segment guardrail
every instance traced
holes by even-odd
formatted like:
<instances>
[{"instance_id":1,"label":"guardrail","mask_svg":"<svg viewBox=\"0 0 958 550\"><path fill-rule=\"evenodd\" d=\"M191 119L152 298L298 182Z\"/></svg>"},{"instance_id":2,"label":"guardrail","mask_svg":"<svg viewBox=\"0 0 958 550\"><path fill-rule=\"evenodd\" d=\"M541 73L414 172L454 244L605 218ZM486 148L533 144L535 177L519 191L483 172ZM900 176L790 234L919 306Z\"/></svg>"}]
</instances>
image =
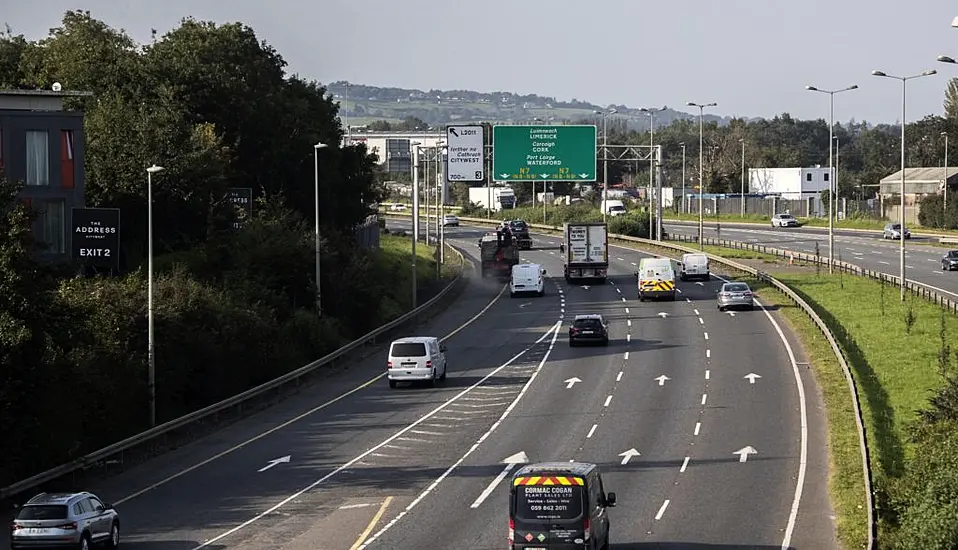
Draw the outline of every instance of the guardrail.
<instances>
[{"instance_id":1,"label":"guardrail","mask_svg":"<svg viewBox=\"0 0 958 550\"><path fill-rule=\"evenodd\" d=\"M805 300L788 286L770 275L752 267L716 255L705 253L713 261L749 275L772 286L790 299L808 316L824 336L838 361L848 385L852 400L861 450L867 514L868 542L867 549L871 550L875 549L876 525L872 482L873 476L870 464L870 457L857 384L841 348L825 322ZM702 253L699 250L668 242L614 234L608 234L609 240L636 243L684 253ZM498 224L500 220L493 220L459 217L460 221L471 224ZM559 231L559 227L542 224L528 224L531 229L553 232ZM407 215L399 214L400 217L412 217Z\"/></svg>"},{"instance_id":2,"label":"guardrail","mask_svg":"<svg viewBox=\"0 0 958 550\"><path fill-rule=\"evenodd\" d=\"M866 234L875 236L879 236L884 232L879 229L868 229L837 226L833 230L842 232ZM752 222L729 220L719 218L718 223L725 223L731 226L753 226L757 228L767 228L771 225L769 221L763 222ZM938 238L951 236L955 236L955 234L938 233L929 231L916 230L911 232L913 236L917 236L931 238ZM663 224L682 225L689 225L698 226L698 220L691 220L672 218L663 218ZM823 231L827 231L828 225L814 225L800 224L799 228L813 229ZM712 219L710 223L715 223L715 217L710 218L706 217L706 220Z\"/></svg>"},{"instance_id":3,"label":"guardrail","mask_svg":"<svg viewBox=\"0 0 958 550\"><path fill-rule=\"evenodd\" d=\"M105 461L117 455L152 442L172 432L197 423L234 407L240 407L256 398L292 383L298 383L306 376L369 343L375 344L376 338L408 322L416 319L439 303L462 282L466 261L462 253L454 248L449 247L458 255L461 269L459 274L435 296L413 310L368 333L313 362L248 390L130 437L66 463L0 489L0 499L5 499L25 492L62 477Z\"/></svg>"}]
</instances>

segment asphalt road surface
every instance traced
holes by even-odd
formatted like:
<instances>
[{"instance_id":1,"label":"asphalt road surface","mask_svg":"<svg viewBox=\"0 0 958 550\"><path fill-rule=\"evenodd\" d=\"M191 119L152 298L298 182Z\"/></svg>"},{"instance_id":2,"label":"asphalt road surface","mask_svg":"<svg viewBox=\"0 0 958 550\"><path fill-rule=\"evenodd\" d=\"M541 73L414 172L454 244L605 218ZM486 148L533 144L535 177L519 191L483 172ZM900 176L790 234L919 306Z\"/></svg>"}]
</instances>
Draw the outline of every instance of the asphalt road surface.
<instances>
[{"instance_id":1,"label":"asphalt road surface","mask_svg":"<svg viewBox=\"0 0 958 550\"><path fill-rule=\"evenodd\" d=\"M682 293L676 302L638 303L632 273L641 253L614 247L611 284L586 287L565 285L555 238L537 237L538 250L523 252L524 260L544 264L549 278L546 296L510 299L500 284L473 278L457 303L415 333L446 337L450 369L447 381L435 388L402 387L390 391L384 377L384 352L373 356L266 411L88 489L115 503L123 521L123 547L144 550L190 550L227 548L243 550L472 549L505 547L507 485L493 483L508 457L523 452L527 460L580 460L601 463L607 490L618 492L619 506L611 511L614 548L780 548L786 538L794 548L836 549L826 490L827 466L820 399L797 345L777 330L764 310L731 314L717 312L713 296L718 282L681 284ZM568 323L576 313L600 312L609 319L614 342L607 348L568 348ZM486 228L449 228L446 237L469 253ZM745 463L736 451L747 450Z\"/></svg>"},{"instance_id":2,"label":"asphalt road surface","mask_svg":"<svg viewBox=\"0 0 958 550\"><path fill-rule=\"evenodd\" d=\"M815 255L816 242L823 259L828 257L828 239L827 228L775 228L721 223L717 232L715 222L706 220L702 227L706 237L725 239L775 247ZM899 241L882 240L880 233L865 233L836 230L834 240L835 258L869 269L897 276L899 272ZM942 272L941 258L948 249L929 245L936 240L928 237L913 236L911 240L906 240L906 278L940 292L953 299L958 298L958 271ZM698 232L697 222L669 222L665 224L667 233L697 236Z\"/></svg>"}]
</instances>

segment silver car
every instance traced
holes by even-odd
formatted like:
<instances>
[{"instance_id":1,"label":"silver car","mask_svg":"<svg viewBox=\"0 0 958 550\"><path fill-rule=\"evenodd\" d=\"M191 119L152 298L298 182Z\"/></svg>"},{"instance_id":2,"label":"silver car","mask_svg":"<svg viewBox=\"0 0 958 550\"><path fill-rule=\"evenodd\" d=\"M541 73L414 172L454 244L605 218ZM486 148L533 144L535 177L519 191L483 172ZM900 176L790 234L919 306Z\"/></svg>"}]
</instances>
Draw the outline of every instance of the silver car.
<instances>
[{"instance_id":1,"label":"silver car","mask_svg":"<svg viewBox=\"0 0 958 550\"><path fill-rule=\"evenodd\" d=\"M11 526L11 550L41 548L66 548L87 550L96 544L112 549L119 545L119 534L120 522L118 514L112 505L103 502L93 494L86 492L75 493L42 493L32 498L20 508Z\"/></svg>"},{"instance_id":2,"label":"silver car","mask_svg":"<svg viewBox=\"0 0 958 550\"><path fill-rule=\"evenodd\" d=\"M799 227L799 221L795 217L790 214L786 213L778 213L773 215L771 219L771 227Z\"/></svg>"},{"instance_id":3,"label":"silver car","mask_svg":"<svg viewBox=\"0 0 958 550\"><path fill-rule=\"evenodd\" d=\"M950 250L942 257L941 264L942 271L950 271L958 269L958 250Z\"/></svg>"},{"instance_id":4,"label":"silver car","mask_svg":"<svg viewBox=\"0 0 958 550\"><path fill-rule=\"evenodd\" d=\"M902 226L898 223L889 223L884 226L882 237L884 239L900 240L902 237ZM906 226L903 231L904 235L904 239L910 239L911 235L909 230Z\"/></svg>"},{"instance_id":5,"label":"silver car","mask_svg":"<svg viewBox=\"0 0 958 550\"><path fill-rule=\"evenodd\" d=\"M731 282L724 284L718 292L718 301L717 306L719 311L726 311L727 309L740 308L751 310L754 309L753 295L748 284L741 282Z\"/></svg>"}]
</instances>

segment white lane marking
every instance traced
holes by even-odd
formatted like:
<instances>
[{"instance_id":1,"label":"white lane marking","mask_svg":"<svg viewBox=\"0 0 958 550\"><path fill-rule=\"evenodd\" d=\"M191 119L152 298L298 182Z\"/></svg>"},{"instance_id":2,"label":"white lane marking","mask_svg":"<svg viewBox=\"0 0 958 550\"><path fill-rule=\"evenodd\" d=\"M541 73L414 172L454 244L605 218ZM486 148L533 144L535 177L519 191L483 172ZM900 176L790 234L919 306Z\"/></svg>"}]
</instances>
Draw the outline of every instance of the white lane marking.
<instances>
[{"instance_id":1,"label":"white lane marking","mask_svg":"<svg viewBox=\"0 0 958 550\"><path fill-rule=\"evenodd\" d=\"M620 382L621 381L624 374L624 372L620 371L617 376L616 378L616 382Z\"/></svg>"},{"instance_id":2,"label":"white lane marking","mask_svg":"<svg viewBox=\"0 0 958 550\"><path fill-rule=\"evenodd\" d=\"M375 503L358 503L356 504L344 505L337 508L340 510L345 510L361 508L367 507L375 505Z\"/></svg>"},{"instance_id":3,"label":"white lane marking","mask_svg":"<svg viewBox=\"0 0 958 550\"><path fill-rule=\"evenodd\" d=\"M909 265L905 265L906 269L914 269L914 266Z\"/></svg>"},{"instance_id":4,"label":"white lane marking","mask_svg":"<svg viewBox=\"0 0 958 550\"><path fill-rule=\"evenodd\" d=\"M630 319L628 320L627 321L627 326L632 326L632 320Z\"/></svg>"},{"instance_id":5,"label":"white lane marking","mask_svg":"<svg viewBox=\"0 0 958 550\"><path fill-rule=\"evenodd\" d=\"M686 470L690 460L690 457L685 457L683 461L683 463L680 469L680 473L684 473Z\"/></svg>"},{"instance_id":6,"label":"white lane marking","mask_svg":"<svg viewBox=\"0 0 958 550\"><path fill-rule=\"evenodd\" d=\"M623 258L619 257L617 257L616 260L621 261L626 261Z\"/></svg>"},{"instance_id":7,"label":"white lane marking","mask_svg":"<svg viewBox=\"0 0 958 550\"><path fill-rule=\"evenodd\" d=\"M630 309L629 308L625 308L625 313L629 314L630 313Z\"/></svg>"},{"instance_id":8,"label":"white lane marking","mask_svg":"<svg viewBox=\"0 0 958 550\"><path fill-rule=\"evenodd\" d=\"M701 401L701 405L705 406L707 399L707 394L703 393Z\"/></svg>"},{"instance_id":9,"label":"white lane marking","mask_svg":"<svg viewBox=\"0 0 958 550\"><path fill-rule=\"evenodd\" d=\"M612 399L612 397L610 394L606 399L603 406L606 407L608 407L609 406Z\"/></svg>"},{"instance_id":10,"label":"white lane marking","mask_svg":"<svg viewBox=\"0 0 958 550\"><path fill-rule=\"evenodd\" d=\"M704 321L700 316L698 319L701 325L704 325Z\"/></svg>"},{"instance_id":11,"label":"white lane marking","mask_svg":"<svg viewBox=\"0 0 958 550\"><path fill-rule=\"evenodd\" d=\"M677 293L682 294L682 290L677 288L675 289Z\"/></svg>"},{"instance_id":12,"label":"white lane marking","mask_svg":"<svg viewBox=\"0 0 958 550\"><path fill-rule=\"evenodd\" d=\"M929 262L934 262L938 261L932 258L927 258L925 259Z\"/></svg>"},{"instance_id":13,"label":"white lane marking","mask_svg":"<svg viewBox=\"0 0 958 550\"><path fill-rule=\"evenodd\" d=\"M631 340L631 333L630 333L626 335L627 342L630 342Z\"/></svg>"},{"instance_id":14,"label":"white lane marking","mask_svg":"<svg viewBox=\"0 0 958 550\"><path fill-rule=\"evenodd\" d=\"M708 332L704 332L704 336L705 340L708 340L709 339L709 335Z\"/></svg>"},{"instance_id":15,"label":"white lane marking","mask_svg":"<svg viewBox=\"0 0 958 550\"><path fill-rule=\"evenodd\" d=\"M632 267L633 266L637 266L637 263L633 262L631 262Z\"/></svg>"},{"instance_id":16,"label":"white lane marking","mask_svg":"<svg viewBox=\"0 0 958 550\"><path fill-rule=\"evenodd\" d=\"M615 288L616 292L621 294L621 289L617 288L616 289Z\"/></svg>"},{"instance_id":17,"label":"white lane marking","mask_svg":"<svg viewBox=\"0 0 958 550\"><path fill-rule=\"evenodd\" d=\"M509 366L529 351L532 346L526 348L476 382L472 385L430 411L420 418L375 446L336 468L307 486L282 500L265 511L238 525L190 549L199 550L209 546L239 531L272 514L294 500L371 455L384 446L402 438L405 433L414 429L420 424L440 412L473 389L479 386ZM557 337L561 323L557 322L532 345L540 344L551 334L553 338L550 351ZM525 387L515 399L522 397ZM510 411L515 404L515 400L506 411ZM549 355L548 351L543 358L543 364ZM535 372L530 380L535 378Z\"/></svg>"},{"instance_id":18,"label":"white lane marking","mask_svg":"<svg viewBox=\"0 0 958 550\"><path fill-rule=\"evenodd\" d=\"M470 508L478 508L512 470L516 464L508 464L493 480L482 492L472 504Z\"/></svg>"},{"instance_id":19,"label":"white lane marking","mask_svg":"<svg viewBox=\"0 0 958 550\"><path fill-rule=\"evenodd\" d=\"M447 477L467 459L499 426L512 411L538 376L543 366L547 361L553 349L561 327L561 323L556 323L551 331L553 335L548 349L533 373L513 402L503 413L501 417L472 445L460 459L439 476L436 480L413 500L407 507L363 544L359 550L363 549L376 540L397 523L427 496Z\"/></svg>"},{"instance_id":20,"label":"white lane marking","mask_svg":"<svg viewBox=\"0 0 958 550\"><path fill-rule=\"evenodd\" d=\"M660 508L655 516L655 521L661 520L670 502L670 500L666 499Z\"/></svg>"},{"instance_id":21,"label":"white lane marking","mask_svg":"<svg viewBox=\"0 0 958 550\"><path fill-rule=\"evenodd\" d=\"M878 263L885 265L890 265L890 263L886 261L879 261Z\"/></svg>"},{"instance_id":22,"label":"white lane marking","mask_svg":"<svg viewBox=\"0 0 958 550\"><path fill-rule=\"evenodd\" d=\"M429 443L433 442L432 440L419 438L399 437L395 439L401 441L409 441L419 443Z\"/></svg>"},{"instance_id":23,"label":"white lane marking","mask_svg":"<svg viewBox=\"0 0 958 550\"><path fill-rule=\"evenodd\" d=\"M708 380L710 379L710 370L706 370L705 373L705 379Z\"/></svg>"},{"instance_id":24,"label":"white lane marking","mask_svg":"<svg viewBox=\"0 0 958 550\"><path fill-rule=\"evenodd\" d=\"M692 303L692 302L690 298L686 298L687 303Z\"/></svg>"},{"instance_id":25,"label":"white lane marking","mask_svg":"<svg viewBox=\"0 0 958 550\"><path fill-rule=\"evenodd\" d=\"M156 482L125 497L113 501L114 505L120 505L168 483L249 445L250 444L297 422L350 396L368 387L384 377L387 373L382 373L344 393L317 406L293 418L275 426L225 450ZM505 292L509 285L504 285L499 293L481 310L475 315L450 333L443 337L440 341L445 341L470 325L492 307Z\"/></svg>"},{"instance_id":26,"label":"white lane marking","mask_svg":"<svg viewBox=\"0 0 958 550\"><path fill-rule=\"evenodd\" d=\"M693 435L696 436L698 436L700 432L701 424L701 422L697 422L695 426Z\"/></svg>"},{"instance_id":27,"label":"white lane marking","mask_svg":"<svg viewBox=\"0 0 958 550\"><path fill-rule=\"evenodd\" d=\"M623 297L620 299L624 302L626 302L627 301L625 297Z\"/></svg>"},{"instance_id":28,"label":"white lane marking","mask_svg":"<svg viewBox=\"0 0 958 550\"><path fill-rule=\"evenodd\" d=\"M709 358L710 358L710 349L707 349L706 352L706 357Z\"/></svg>"},{"instance_id":29,"label":"white lane marking","mask_svg":"<svg viewBox=\"0 0 958 550\"><path fill-rule=\"evenodd\" d=\"M624 354L624 360L626 360L626 362L629 358L629 353L627 350Z\"/></svg>"},{"instance_id":30,"label":"white lane marking","mask_svg":"<svg viewBox=\"0 0 958 550\"><path fill-rule=\"evenodd\" d=\"M587 435L587 438L592 438L597 428L597 424L593 424Z\"/></svg>"},{"instance_id":31,"label":"white lane marking","mask_svg":"<svg viewBox=\"0 0 958 550\"><path fill-rule=\"evenodd\" d=\"M411 430L410 433L413 433L423 435L429 435L442 436L447 434L443 432L438 432L422 430Z\"/></svg>"},{"instance_id":32,"label":"white lane marking","mask_svg":"<svg viewBox=\"0 0 958 550\"><path fill-rule=\"evenodd\" d=\"M695 309L693 310L695 315L697 316L701 315L700 314L699 310Z\"/></svg>"},{"instance_id":33,"label":"white lane marking","mask_svg":"<svg viewBox=\"0 0 958 550\"><path fill-rule=\"evenodd\" d=\"M943 272L942 271L934 270L933 269L933 273L939 274L943 274Z\"/></svg>"}]
</instances>

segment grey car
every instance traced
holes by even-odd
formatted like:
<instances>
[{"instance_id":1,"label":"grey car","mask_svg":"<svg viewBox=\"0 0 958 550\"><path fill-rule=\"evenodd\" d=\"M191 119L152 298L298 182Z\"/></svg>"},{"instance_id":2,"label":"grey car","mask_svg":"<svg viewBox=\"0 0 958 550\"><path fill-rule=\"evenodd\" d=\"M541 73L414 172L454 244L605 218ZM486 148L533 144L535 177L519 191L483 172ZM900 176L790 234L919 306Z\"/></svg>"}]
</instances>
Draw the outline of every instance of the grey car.
<instances>
[{"instance_id":1,"label":"grey car","mask_svg":"<svg viewBox=\"0 0 958 550\"><path fill-rule=\"evenodd\" d=\"M119 544L120 519L112 505L105 503L88 491L75 493L42 493L33 497L20 508L11 526L11 550L42 548L71 548L86 550L95 545L101 545L106 548L117 548Z\"/></svg>"},{"instance_id":2,"label":"grey car","mask_svg":"<svg viewBox=\"0 0 958 550\"><path fill-rule=\"evenodd\" d=\"M941 264L942 271L950 271L958 269L958 250L950 250L942 257Z\"/></svg>"},{"instance_id":3,"label":"grey car","mask_svg":"<svg viewBox=\"0 0 958 550\"><path fill-rule=\"evenodd\" d=\"M889 223L884 226L882 237L884 239L898 240L902 238L902 226L898 223ZM911 235L909 230L906 226L903 231L904 235L904 239L910 239Z\"/></svg>"},{"instance_id":4,"label":"grey car","mask_svg":"<svg viewBox=\"0 0 958 550\"><path fill-rule=\"evenodd\" d=\"M751 310L754 309L753 295L748 284L741 282L730 282L724 284L718 292L718 301L717 306L719 311L726 311L727 309L740 308Z\"/></svg>"},{"instance_id":5,"label":"grey car","mask_svg":"<svg viewBox=\"0 0 958 550\"><path fill-rule=\"evenodd\" d=\"M771 227L797 227L800 225L798 221L795 217L788 213L776 213L771 219Z\"/></svg>"}]
</instances>

